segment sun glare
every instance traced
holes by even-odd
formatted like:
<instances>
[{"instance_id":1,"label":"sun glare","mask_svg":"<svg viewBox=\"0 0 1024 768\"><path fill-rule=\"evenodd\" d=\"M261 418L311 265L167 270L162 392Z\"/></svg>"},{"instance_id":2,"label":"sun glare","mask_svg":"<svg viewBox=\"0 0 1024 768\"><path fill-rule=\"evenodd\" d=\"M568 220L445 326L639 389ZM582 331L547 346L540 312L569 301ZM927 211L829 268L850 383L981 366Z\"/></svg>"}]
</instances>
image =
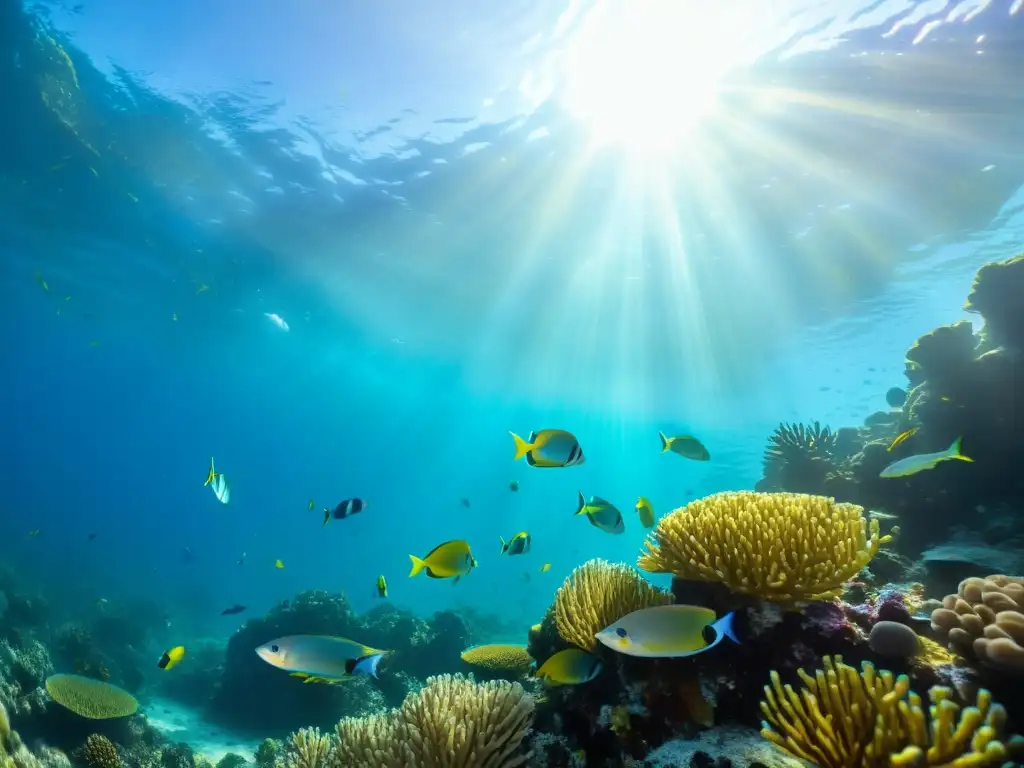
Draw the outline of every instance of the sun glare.
<instances>
[{"instance_id":1,"label":"sun glare","mask_svg":"<svg viewBox=\"0 0 1024 768\"><path fill-rule=\"evenodd\" d=\"M742 63L741 40L728 16L737 14L710 0L634 0L628 3L606 2L595 6L567 49L565 95L567 108L587 124L597 144L616 143L633 152L661 154L679 145L694 126L715 111L720 81L729 70Z\"/></svg>"}]
</instances>

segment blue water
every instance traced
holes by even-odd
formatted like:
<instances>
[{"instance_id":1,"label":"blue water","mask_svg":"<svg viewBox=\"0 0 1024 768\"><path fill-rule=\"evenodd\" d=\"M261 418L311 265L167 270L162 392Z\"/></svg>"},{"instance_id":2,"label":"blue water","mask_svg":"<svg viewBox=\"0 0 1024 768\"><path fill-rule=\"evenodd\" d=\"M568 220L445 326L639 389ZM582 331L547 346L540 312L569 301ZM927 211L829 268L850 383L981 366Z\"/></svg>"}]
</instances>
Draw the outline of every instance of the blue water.
<instances>
[{"instance_id":1,"label":"blue water","mask_svg":"<svg viewBox=\"0 0 1024 768\"><path fill-rule=\"evenodd\" d=\"M101 598L154 600L184 636L230 634L243 618L218 615L236 601L256 615L303 589L341 590L365 610L378 572L388 575L393 602L423 613L450 606L484 607L524 626L538 620L564 576L590 556L632 562L644 536L631 507L644 494L660 514L711 491L753 487L767 434L782 419L853 425L883 406L885 389L902 383L902 353L920 333L955 319L976 267L1019 251L1024 231L1024 96L1017 85L1024 57L1020 2L790 2L770 11L752 0L712 14L705 3L293 3L151 4L114 0L21 5L3 0L0 92L7 117L0 129L0 347L3 426L0 547L4 561L43 585L67 613ZM511 437L547 426L573 430L588 456L583 467L544 471L514 463ZM453 537L469 540L481 566L459 584L407 577L409 558ZM626 514L627 533L613 538L573 516L577 489L613 500ZM659 453L658 431L698 434L713 456L706 465ZM355 495L370 502L365 513L321 528L319 510ZM211 455L232 484L232 501L222 506L203 482ZM499 537L531 531L534 551L522 558L498 557ZM681 116L710 91L717 104L699 116Z\"/></svg>"}]
</instances>

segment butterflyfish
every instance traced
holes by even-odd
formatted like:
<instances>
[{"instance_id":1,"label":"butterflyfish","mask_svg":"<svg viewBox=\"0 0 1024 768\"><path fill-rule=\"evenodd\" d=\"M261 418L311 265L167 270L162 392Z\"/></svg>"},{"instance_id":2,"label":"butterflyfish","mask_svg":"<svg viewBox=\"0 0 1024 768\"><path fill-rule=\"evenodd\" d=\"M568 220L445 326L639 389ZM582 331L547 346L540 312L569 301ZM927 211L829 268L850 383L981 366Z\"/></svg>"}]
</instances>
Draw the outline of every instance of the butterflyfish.
<instances>
[{"instance_id":1,"label":"butterflyfish","mask_svg":"<svg viewBox=\"0 0 1024 768\"><path fill-rule=\"evenodd\" d=\"M551 563L546 563L542 565L541 565L539 569L539 572L543 573L549 571L551 567Z\"/></svg>"},{"instance_id":2,"label":"butterflyfish","mask_svg":"<svg viewBox=\"0 0 1024 768\"><path fill-rule=\"evenodd\" d=\"M414 577L425 570L429 578L458 578L469 573L477 564L468 543L462 540L454 540L440 544L422 558L410 555L412 566L408 577Z\"/></svg>"},{"instance_id":3,"label":"butterflyfish","mask_svg":"<svg viewBox=\"0 0 1024 768\"><path fill-rule=\"evenodd\" d=\"M551 656L535 671L534 676L550 684L563 685L574 685L589 682L599 675L603 666L601 661L598 657L576 648L570 648L558 652Z\"/></svg>"},{"instance_id":4,"label":"butterflyfish","mask_svg":"<svg viewBox=\"0 0 1024 768\"><path fill-rule=\"evenodd\" d=\"M708 450L697 438L689 435L667 437L664 433L659 431L659 435L661 442L661 453L672 452L685 458L700 461L707 461L711 458Z\"/></svg>"},{"instance_id":5,"label":"butterflyfish","mask_svg":"<svg viewBox=\"0 0 1024 768\"><path fill-rule=\"evenodd\" d=\"M209 466L208 475L204 485L211 487L217 499L224 504L228 504L230 500L230 489L224 474L215 471L214 458L211 457Z\"/></svg>"},{"instance_id":6,"label":"butterflyfish","mask_svg":"<svg viewBox=\"0 0 1024 768\"><path fill-rule=\"evenodd\" d=\"M531 433L528 440L524 440L514 432L510 432L515 442L515 461L524 458L530 466L546 468L574 466L585 463L585 457L576 437L567 431L555 429L546 429Z\"/></svg>"},{"instance_id":7,"label":"butterflyfish","mask_svg":"<svg viewBox=\"0 0 1024 768\"><path fill-rule=\"evenodd\" d=\"M970 462L974 460L961 453L961 438L957 437L947 450L934 453L918 454L901 459L889 465L882 470L879 476L885 478L907 477L933 468L943 461L952 460L958 460Z\"/></svg>"},{"instance_id":8,"label":"butterflyfish","mask_svg":"<svg viewBox=\"0 0 1024 768\"><path fill-rule=\"evenodd\" d=\"M376 580L375 585L375 589L377 597L382 598L388 598L388 586L384 575L379 575Z\"/></svg>"},{"instance_id":9,"label":"butterflyfish","mask_svg":"<svg viewBox=\"0 0 1024 768\"><path fill-rule=\"evenodd\" d=\"M655 516L652 504L647 498L643 496L639 497L635 507L641 523L644 528L651 528L654 524Z\"/></svg>"},{"instance_id":10,"label":"butterflyfish","mask_svg":"<svg viewBox=\"0 0 1024 768\"><path fill-rule=\"evenodd\" d=\"M576 515L586 515L590 523L601 530L613 534L621 534L626 530L621 512L609 502L599 497L592 496L588 502L580 491L578 493L578 503Z\"/></svg>"},{"instance_id":11,"label":"butterflyfish","mask_svg":"<svg viewBox=\"0 0 1024 768\"><path fill-rule=\"evenodd\" d=\"M507 543L503 537L499 537L501 541L501 550L500 554L517 555L525 554L530 551L531 543L531 537L529 533L525 532L519 532L512 537Z\"/></svg>"},{"instance_id":12,"label":"butterflyfish","mask_svg":"<svg viewBox=\"0 0 1024 768\"><path fill-rule=\"evenodd\" d=\"M377 668L380 661L389 652L370 647L341 637L321 635L291 635L272 640L256 648L255 652L267 663L307 682L322 683L335 683L358 676L377 676Z\"/></svg>"},{"instance_id":13,"label":"butterflyfish","mask_svg":"<svg viewBox=\"0 0 1024 768\"><path fill-rule=\"evenodd\" d=\"M886 450L891 452L905 441L914 435L918 431L918 427L913 427L903 432L896 436Z\"/></svg>"},{"instance_id":14,"label":"butterflyfish","mask_svg":"<svg viewBox=\"0 0 1024 768\"><path fill-rule=\"evenodd\" d=\"M718 620L714 611L705 607L682 605L665 605L638 610L626 615L599 632L595 636L597 640L609 648L625 655L648 658L678 658L692 656L706 651L720 643L723 637L727 637L735 643L739 643L733 629L734 614L730 612Z\"/></svg>"},{"instance_id":15,"label":"butterflyfish","mask_svg":"<svg viewBox=\"0 0 1024 768\"><path fill-rule=\"evenodd\" d=\"M178 664L185 654L185 650L184 646L177 646L170 649L163 654L158 662L158 667L165 670L169 670Z\"/></svg>"}]
</instances>

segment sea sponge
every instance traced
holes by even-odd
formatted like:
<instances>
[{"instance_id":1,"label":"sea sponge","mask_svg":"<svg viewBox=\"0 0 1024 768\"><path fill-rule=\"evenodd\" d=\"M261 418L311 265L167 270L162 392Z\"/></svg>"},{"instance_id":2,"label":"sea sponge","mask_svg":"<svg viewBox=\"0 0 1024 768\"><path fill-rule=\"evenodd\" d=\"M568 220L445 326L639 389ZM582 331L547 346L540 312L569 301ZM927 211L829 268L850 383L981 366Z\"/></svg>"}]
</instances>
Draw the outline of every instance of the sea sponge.
<instances>
[{"instance_id":1,"label":"sea sponge","mask_svg":"<svg viewBox=\"0 0 1024 768\"><path fill-rule=\"evenodd\" d=\"M386 715L343 719L337 724L335 757L343 768L519 768L527 763L531 753L520 748L533 722L535 704L519 684L502 681L479 684L461 676L443 675L429 678L420 692L408 694L400 709Z\"/></svg>"},{"instance_id":2,"label":"sea sponge","mask_svg":"<svg viewBox=\"0 0 1024 768\"><path fill-rule=\"evenodd\" d=\"M592 559L575 569L557 591L554 603L555 622L559 635L565 640L587 650L593 649L596 644L596 634L627 614L649 607L671 604L672 595L651 585L632 567L622 564L612 564L601 559Z\"/></svg>"},{"instance_id":3,"label":"sea sponge","mask_svg":"<svg viewBox=\"0 0 1024 768\"><path fill-rule=\"evenodd\" d=\"M954 768L979 768L999 765L1009 758L1024 755L1024 739L1018 736L1003 740L1006 713L1003 707L993 703L987 690L978 691L975 705L962 710L952 699L952 690L938 685L928 690L932 707L925 708L919 695L911 692L909 678L904 675L895 678L890 671L878 671L866 661L860 672L842 662L841 656L823 658L824 669L812 676L799 669L804 688L798 695L790 685L782 685L777 672L771 672L771 685L764 688L762 735L779 748L820 768L880 768L927 765Z\"/></svg>"},{"instance_id":4,"label":"sea sponge","mask_svg":"<svg viewBox=\"0 0 1024 768\"><path fill-rule=\"evenodd\" d=\"M104 719L124 717L134 714L138 708L138 702L131 694L111 684L73 674L56 674L46 678L45 687L53 700L79 715L91 719Z\"/></svg>"},{"instance_id":5,"label":"sea sponge","mask_svg":"<svg viewBox=\"0 0 1024 768\"><path fill-rule=\"evenodd\" d=\"M94 733L89 736L80 749L80 759L90 768L121 768L122 763L116 747L106 736Z\"/></svg>"},{"instance_id":6,"label":"sea sponge","mask_svg":"<svg viewBox=\"0 0 1024 768\"><path fill-rule=\"evenodd\" d=\"M462 652L461 657L466 663L483 668L496 673L508 673L518 675L525 675L533 666L533 660L524 646L509 644L486 644L472 647Z\"/></svg>"},{"instance_id":7,"label":"sea sponge","mask_svg":"<svg viewBox=\"0 0 1024 768\"><path fill-rule=\"evenodd\" d=\"M722 583L735 593L749 594L784 604L841 597L843 586L871 561L881 545L891 541L892 535L881 536L878 520L865 520L863 508L826 497L791 493L764 493L743 491L719 493L694 501L662 518L645 543L646 551L639 556L638 567L650 572L675 574L678 578Z\"/></svg>"},{"instance_id":8,"label":"sea sponge","mask_svg":"<svg viewBox=\"0 0 1024 768\"><path fill-rule=\"evenodd\" d=\"M974 577L963 580L959 585L957 594L945 596L942 607L933 611L931 617L932 627L941 639L948 643L950 648L964 656L1011 673L1024 674L1024 577L1011 577L1003 575L992 575L985 578Z\"/></svg>"}]
</instances>

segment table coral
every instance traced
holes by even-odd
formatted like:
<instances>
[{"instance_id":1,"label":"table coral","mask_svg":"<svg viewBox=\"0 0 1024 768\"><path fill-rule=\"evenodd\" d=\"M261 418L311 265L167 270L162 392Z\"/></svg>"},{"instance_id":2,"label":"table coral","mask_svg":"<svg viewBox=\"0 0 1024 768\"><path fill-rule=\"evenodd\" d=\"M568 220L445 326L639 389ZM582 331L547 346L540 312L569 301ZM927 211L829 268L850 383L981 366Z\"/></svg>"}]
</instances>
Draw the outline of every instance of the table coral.
<instances>
[{"instance_id":1,"label":"table coral","mask_svg":"<svg viewBox=\"0 0 1024 768\"><path fill-rule=\"evenodd\" d=\"M127 692L111 684L77 675L65 674L55 674L45 680L46 690L55 701L80 716L92 719L106 719L124 717L134 714L138 708L138 701Z\"/></svg>"},{"instance_id":2,"label":"table coral","mask_svg":"<svg viewBox=\"0 0 1024 768\"><path fill-rule=\"evenodd\" d=\"M841 596L844 584L852 579L893 536L881 534L877 520L866 520L861 506L835 502L833 498L793 493L741 492L722 492L694 501L662 518L645 543L646 551L639 556L638 567L649 572L672 573L679 578L723 583L734 592L782 603L828 599Z\"/></svg>"},{"instance_id":3,"label":"table coral","mask_svg":"<svg viewBox=\"0 0 1024 768\"><path fill-rule=\"evenodd\" d=\"M944 598L942 607L932 612L932 627L951 648L967 658L974 658L987 665L1018 674L1024 674L1024 577L1010 577L1003 575L992 575L985 578L972 577L961 582L957 593Z\"/></svg>"},{"instance_id":4,"label":"table coral","mask_svg":"<svg viewBox=\"0 0 1024 768\"><path fill-rule=\"evenodd\" d=\"M778 673L773 671L760 708L766 719L761 735L783 750L822 768L881 768L925 765L952 768L979 768L999 765L1010 758L1024 756L1024 739L1018 736L1003 740L1006 711L992 700L988 691L979 691L974 705L963 709L953 702L951 689L936 685L929 690L930 707L924 708L921 697L911 691L909 678L878 670L865 661L860 672L844 663L838 656L823 658L824 669L812 676L800 669L799 674L804 686L799 696L791 685L782 686Z\"/></svg>"},{"instance_id":5,"label":"table coral","mask_svg":"<svg viewBox=\"0 0 1024 768\"><path fill-rule=\"evenodd\" d=\"M649 607L671 604L672 596L647 583L635 569L622 564L613 564L600 559L593 559L576 568L557 591L554 603L555 621L560 637L588 651L596 646L595 634L629 613Z\"/></svg>"}]
</instances>

